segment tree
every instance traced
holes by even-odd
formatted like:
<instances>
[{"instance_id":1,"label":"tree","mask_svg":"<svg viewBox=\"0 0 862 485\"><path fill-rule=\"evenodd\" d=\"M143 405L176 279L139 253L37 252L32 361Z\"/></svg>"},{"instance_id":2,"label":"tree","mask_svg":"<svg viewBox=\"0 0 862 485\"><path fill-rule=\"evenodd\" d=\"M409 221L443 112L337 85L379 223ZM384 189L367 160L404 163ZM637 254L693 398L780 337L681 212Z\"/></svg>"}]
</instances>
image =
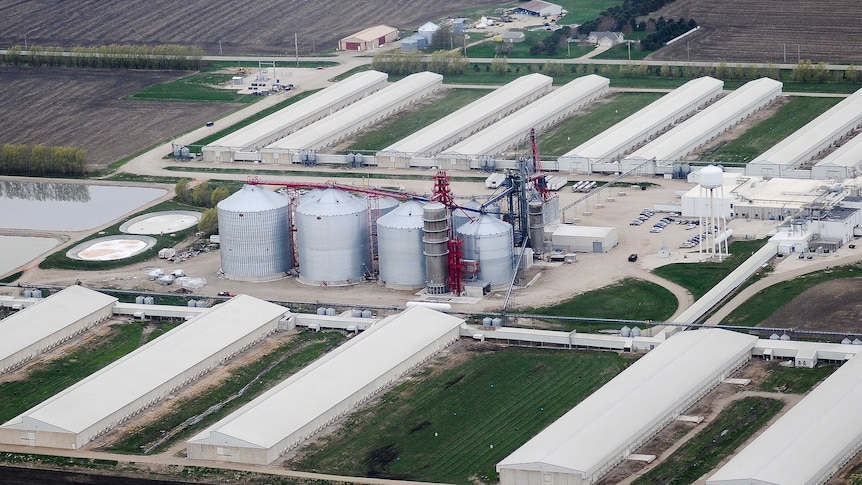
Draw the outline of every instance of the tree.
<instances>
[{"instance_id":1,"label":"tree","mask_svg":"<svg viewBox=\"0 0 862 485\"><path fill-rule=\"evenodd\" d=\"M218 213L216 208L211 208L204 211L198 224L198 231L207 235L218 234Z\"/></svg>"},{"instance_id":2,"label":"tree","mask_svg":"<svg viewBox=\"0 0 862 485\"><path fill-rule=\"evenodd\" d=\"M506 74L508 67L508 62L506 56L495 56L491 63L491 68L494 73L501 76Z\"/></svg>"},{"instance_id":3,"label":"tree","mask_svg":"<svg viewBox=\"0 0 862 485\"><path fill-rule=\"evenodd\" d=\"M859 73L855 65L850 64L847 68L844 75L845 79L849 82L856 83L859 79ZM862 478L862 475L859 476Z\"/></svg>"},{"instance_id":4,"label":"tree","mask_svg":"<svg viewBox=\"0 0 862 485\"><path fill-rule=\"evenodd\" d=\"M452 25L446 24L440 26L433 34L429 46L429 50L451 50L462 45L463 40L461 37L454 34Z\"/></svg>"},{"instance_id":5,"label":"tree","mask_svg":"<svg viewBox=\"0 0 862 485\"><path fill-rule=\"evenodd\" d=\"M188 188L189 180L190 179L180 178L175 185L175 194L177 198L181 201L186 201L186 192Z\"/></svg>"},{"instance_id":6,"label":"tree","mask_svg":"<svg viewBox=\"0 0 862 485\"><path fill-rule=\"evenodd\" d=\"M211 207L216 207L218 203L228 197L230 194L229 190L223 186L219 186L213 190L210 200L211 200Z\"/></svg>"}]
</instances>

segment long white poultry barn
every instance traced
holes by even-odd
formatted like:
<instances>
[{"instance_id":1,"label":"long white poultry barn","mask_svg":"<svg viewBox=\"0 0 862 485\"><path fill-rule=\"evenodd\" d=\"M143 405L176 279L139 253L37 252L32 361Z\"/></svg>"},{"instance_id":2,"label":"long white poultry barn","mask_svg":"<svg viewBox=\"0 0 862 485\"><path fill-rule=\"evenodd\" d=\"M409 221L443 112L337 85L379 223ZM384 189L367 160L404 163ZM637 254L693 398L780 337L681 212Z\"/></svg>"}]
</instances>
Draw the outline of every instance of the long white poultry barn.
<instances>
[{"instance_id":1,"label":"long white poultry barn","mask_svg":"<svg viewBox=\"0 0 862 485\"><path fill-rule=\"evenodd\" d=\"M406 168L410 166L434 166L433 156L484 128L496 122L527 104L550 92L552 88L552 78L538 73L533 73L516 79L420 130L385 148L377 153L377 165L381 167L394 168Z\"/></svg>"},{"instance_id":2,"label":"long white poultry barn","mask_svg":"<svg viewBox=\"0 0 862 485\"><path fill-rule=\"evenodd\" d=\"M593 484L734 371L750 359L752 349L758 341L756 337L718 329L702 329L676 334L641 358L575 407L496 465L501 485L541 484L545 483L574 485Z\"/></svg>"},{"instance_id":3,"label":"long white poultry barn","mask_svg":"<svg viewBox=\"0 0 862 485\"><path fill-rule=\"evenodd\" d=\"M112 306L118 299L107 295L75 285L64 289L0 321L0 374L5 373L23 364L42 353L51 349L76 336L112 316Z\"/></svg>"},{"instance_id":4,"label":"long white poultry barn","mask_svg":"<svg viewBox=\"0 0 862 485\"><path fill-rule=\"evenodd\" d=\"M187 446L188 458L264 465L268 464L366 401L374 395L458 339L463 320L428 308L416 306L382 320L256 399L189 440Z\"/></svg>"},{"instance_id":5,"label":"long white poultry barn","mask_svg":"<svg viewBox=\"0 0 862 485\"><path fill-rule=\"evenodd\" d=\"M321 150L381 121L423 98L437 91L442 85L443 75L430 72L420 72L406 77L342 110L279 140L262 149L260 155L264 163L300 163L301 152Z\"/></svg>"},{"instance_id":6,"label":"long white poultry barn","mask_svg":"<svg viewBox=\"0 0 862 485\"><path fill-rule=\"evenodd\" d=\"M267 145L333 113L385 87L387 83L388 74L371 70L355 74L249 125L238 130L202 148L203 161L214 162L253 161L258 159L258 150Z\"/></svg>"},{"instance_id":7,"label":"long white poultry barn","mask_svg":"<svg viewBox=\"0 0 862 485\"><path fill-rule=\"evenodd\" d=\"M675 124L688 117L707 104L718 98L722 93L723 81L708 76L692 80L674 90L610 128L561 156L558 160L559 170L583 173L604 172L609 173L618 172L619 166L614 162L621 156L636 149L642 144L670 128Z\"/></svg>"},{"instance_id":8,"label":"long white poultry barn","mask_svg":"<svg viewBox=\"0 0 862 485\"><path fill-rule=\"evenodd\" d=\"M245 295L239 295L178 327L0 426L0 443L69 449L78 449L102 434L107 432L193 381L212 369L276 331L287 310L280 306Z\"/></svg>"},{"instance_id":9,"label":"long white poultry barn","mask_svg":"<svg viewBox=\"0 0 862 485\"><path fill-rule=\"evenodd\" d=\"M706 481L707 485L796 485L824 483L858 453L862 445L862 381L858 378L862 372L862 357L858 354L845 363L801 401L794 406Z\"/></svg>"},{"instance_id":10,"label":"long white poultry barn","mask_svg":"<svg viewBox=\"0 0 862 485\"><path fill-rule=\"evenodd\" d=\"M496 157L501 155L508 149L528 139L530 129L535 128L538 133L570 116L575 111L607 94L609 87L609 79L592 74L571 81L502 120L490 126L448 149L437 156L438 167L448 169L465 170L482 168L479 161L483 157Z\"/></svg>"},{"instance_id":11,"label":"long white poultry barn","mask_svg":"<svg viewBox=\"0 0 862 485\"><path fill-rule=\"evenodd\" d=\"M682 160L685 156L771 103L782 94L782 83L768 78L761 78L747 83L706 108L620 161L620 171L624 173L649 163L651 167L640 170L657 174L672 173L673 163Z\"/></svg>"},{"instance_id":12,"label":"long white poultry barn","mask_svg":"<svg viewBox=\"0 0 862 485\"><path fill-rule=\"evenodd\" d=\"M807 170L794 170L800 165L810 160L828 148L837 141L862 125L862 90L858 90L747 164L745 170L746 175L753 175L768 178L778 177L791 178L809 178L812 174Z\"/></svg>"},{"instance_id":13,"label":"long white poultry barn","mask_svg":"<svg viewBox=\"0 0 862 485\"><path fill-rule=\"evenodd\" d=\"M820 180L834 180L839 181L850 178L855 178L862 175L862 135L856 135L833 152L814 165L811 170L812 174L812 178Z\"/></svg>"}]
</instances>

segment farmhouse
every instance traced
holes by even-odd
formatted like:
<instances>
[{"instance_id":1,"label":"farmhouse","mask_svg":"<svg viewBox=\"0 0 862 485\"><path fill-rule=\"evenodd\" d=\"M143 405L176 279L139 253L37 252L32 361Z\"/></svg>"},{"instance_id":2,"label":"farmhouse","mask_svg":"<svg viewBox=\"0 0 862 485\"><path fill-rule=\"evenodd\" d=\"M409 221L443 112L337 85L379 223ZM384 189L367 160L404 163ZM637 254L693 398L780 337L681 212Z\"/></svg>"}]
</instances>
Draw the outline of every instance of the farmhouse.
<instances>
[{"instance_id":1,"label":"farmhouse","mask_svg":"<svg viewBox=\"0 0 862 485\"><path fill-rule=\"evenodd\" d=\"M362 404L393 382L459 339L463 320L425 307L417 306L382 320L264 394L194 437L187 442L188 458L266 465Z\"/></svg>"},{"instance_id":2,"label":"farmhouse","mask_svg":"<svg viewBox=\"0 0 862 485\"><path fill-rule=\"evenodd\" d=\"M539 0L533 0L517 7L516 13L524 14L543 17L558 15L561 15L563 10L562 6L555 4Z\"/></svg>"},{"instance_id":3,"label":"farmhouse","mask_svg":"<svg viewBox=\"0 0 862 485\"><path fill-rule=\"evenodd\" d=\"M716 329L686 331L673 336L640 359L496 465L502 485L557 483L576 485L595 483L619 462L624 459L749 359L757 337Z\"/></svg>"},{"instance_id":4,"label":"farmhouse","mask_svg":"<svg viewBox=\"0 0 862 485\"><path fill-rule=\"evenodd\" d=\"M240 295L196 317L0 426L0 443L70 449L79 449L100 435L107 432L185 386L212 369L276 331L287 310L280 306L245 295Z\"/></svg>"},{"instance_id":5,"label":"farmhouse","mask_svg":"<svg viewBox=\"0 0 862 485\"><path fill-rule=\"evenodd\" d=\"M621 43L625 40L622 32L600 32L596 31L590 33L588 37L588 43L601 47L612 47Z\"/></svg>"},{"instance_id":6,"label":"farmhouse","mask_svg":"<svg viewBox=\"0 0 862 485\"><path fill-rule=\"evenodd\" d=\"M388 43L396 41L399 37L399 33L397 29L384 25L379 25L361 31L347 37L341 39L338 46L339 50L347 50L364 51L376 48Z\"/></svg>"},{"instance_id":7,"label":"farmhouse","mask_svg":"<svg viewBox=\"0 0 862 485\"><path fill-rule=\"evenodd\" d=\"M75 285L67 288L11 316L0 321L0 374L11 370L43 352L48 350L81 333L93 326L109 318L112 314L112 306L118 299Z\"/></svg>"}]
</instances>

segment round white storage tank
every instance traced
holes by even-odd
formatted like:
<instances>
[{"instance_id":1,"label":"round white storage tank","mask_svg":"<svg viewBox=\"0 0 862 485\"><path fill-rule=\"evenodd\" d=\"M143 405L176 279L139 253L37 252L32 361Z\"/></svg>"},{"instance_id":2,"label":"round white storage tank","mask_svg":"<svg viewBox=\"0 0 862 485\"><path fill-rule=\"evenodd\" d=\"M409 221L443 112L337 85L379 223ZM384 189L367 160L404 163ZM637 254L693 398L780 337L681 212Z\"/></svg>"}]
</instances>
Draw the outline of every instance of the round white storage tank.
<instances>
[{"instance_id":1,"label":"round white storage tank","mask_svg":"<svg viewBox=\"0 0 862 485\"><path fill-rule=\"evenodd\" d=\"M470 222L470 220L478 218L480 214L478 211L483 205L475 199L472 199L466 203L458 205L460 206L452 210L452 226L457 229L462 225ZM467 210L464 209L474 209L477 211Z\"/></svg>"},{"instance_id":2,"label":"round white storage tank","mask_svg":"<svg viewBox=\"0 0 862 485\"><path fill-rule=\"evenodd\" d=\"M425 285L426 277L426 270L423 240L423 202L412 200L406 202L377 220L377 230L379 273L380 282L389 287L398 288L420 288Z\"/></svg>"},{"instance_id":3,"label":"round white storage tank","mask_svg":"<svg viewBox=\"0 0 862 485\"><path fill-rule=\"evenodd\" d=\"M700 169L700 185L705 188L717 188L723 186L723 173L722 169L714 165L710 165Z\"/></svg>"},{"instance_id":4,"label":"round white storage tank","mask_svg":"<svg viewBox=\"0 0 862 485\"><path fill-rule=\"evenodd\" d=\"M337 189L325 189L297 207L295 213L297 233L296 239L299 253L299 281L306 284L324 286L348 285L361 282L372 270L369 231L368 209L366 201Z\"/></svg>"},{"instance_id":5,"label":"round white storage tank","mask_svg":"<svg viewBox=\"0 0 862 485\"><path fill-rule=\"evenodd\" d=\"M489 282L493 287L507 286L511 284L514 275L513 268L513 229L511 225L493 216L484 214L472 221L458 227L457 233L463 240L463 258L467 260L479 260L479 266L478 280Z\"/></svg>"},{"instance_id":6,"label":"round white storage tank","mask_svg":"<svg viewBox=\"0 0 862 485\"><path fill-rule=\"evenodd\" d=\"M291 237L287 197L260 186L245 185L242 189L217 204L218 212L221 264L224 275L229 279L252 281L263 281L276 279L285 276L291 269Z\"/></svg>"}]
</instances>

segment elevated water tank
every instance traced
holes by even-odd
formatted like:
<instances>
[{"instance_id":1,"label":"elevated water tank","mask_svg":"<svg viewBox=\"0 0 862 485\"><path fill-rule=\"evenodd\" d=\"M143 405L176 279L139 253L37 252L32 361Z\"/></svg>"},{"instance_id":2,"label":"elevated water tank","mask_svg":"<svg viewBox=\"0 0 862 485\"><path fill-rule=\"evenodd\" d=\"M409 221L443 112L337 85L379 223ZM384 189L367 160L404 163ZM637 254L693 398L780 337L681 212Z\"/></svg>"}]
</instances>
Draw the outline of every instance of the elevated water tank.
<instances>
[{"instance_id":1,"label":"elevated water tank","mask_svg":"<svg viewBox=\"0 0 862 485\"><path fill-rule=\"evenodd\" d=\"M291 237L287 197L260 186L246 185L241 189L217 204L219 227L221 264L224 275L229 279L252 281L263 281L276 279L284 276L290 271L292 258Z\"/></svg>"},{"instance_id":2,"label":"elevated water tank","mask_svg":"<svg viewBox=\"0 0 862 485\"><path fill-rule=\"evenodd\" d=\"M450 291L448 283L448 261L449 221L447 217L447 208L440 202L430 202L423 207L423 251L426 268L426 293L431 294L444 294Z\"/></svg>"},{"instance_id":3,"label":"elevated water tank","mask_svg":"<svg viewBox=\"0 0 862 485\"><path fill-rule=\"evenodd\" d=\"M295 211L299 260L299 281L306 284L324 286L336 286L360 283L372 271L368 211L367 202L340 190L330 188L322 191L298 206Z\"/></svg>"},{"instance_id":4,"label":"elevated water tank","mask_svg":"<svg viewBox=\"0 0 862 485\"><path fill-rule=\"evenodd\" d=\"M513 264L513 229L511 225L490 215L482 215L474 220L457 228L458 235L463 239L463 258L470 260L479 260L479 266L478 279L490 283L492 287L506 287L511 284L514 275Z\"/></svg>"},{"instance_id":5,"label":"elevated water tank","mask_svg":"<svg viewBox=\"0 0 862 485\"><path fill-rule=\"evenodd\" d=\"M412 200L406 202L388 213L377 220L377 231L379 274L380 282L391 288L421 288L426 283L426 269L423 251L423 202Z\"/></svg>"},{"instance_id":6,"label":"elevated water tank","mask_svg":"<svg viewBox=\"0 0 862 485\"><path fill-rule=\"evenodd\" d=\"M710 165L700 169L700 185L704 188L708 189L721 187L723 184L723 173L722 169L714 165Z\"/></svg>"}]
</instances>

